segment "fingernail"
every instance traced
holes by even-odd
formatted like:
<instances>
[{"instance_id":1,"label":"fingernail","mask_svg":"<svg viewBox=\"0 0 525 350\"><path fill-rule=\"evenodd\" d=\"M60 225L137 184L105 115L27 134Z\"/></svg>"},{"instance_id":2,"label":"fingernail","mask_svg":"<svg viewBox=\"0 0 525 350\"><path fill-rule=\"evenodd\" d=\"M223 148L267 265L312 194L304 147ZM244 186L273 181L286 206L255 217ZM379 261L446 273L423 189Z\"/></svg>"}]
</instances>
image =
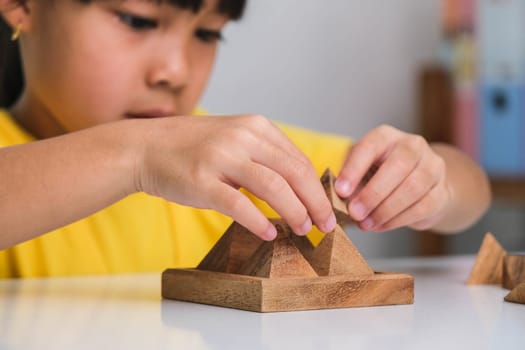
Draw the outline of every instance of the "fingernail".
<instances>
[{"instance_id":1,"label":"fingernail","mask_svg":"<svg viewBox=\"0 0 525 350\"><path fill-rule=\"evenodd\" d=\"M266 232L265 237L266 235L267 240L269 240L270 241L275 239L277 235L277 231L274 225L270 225Z\"/></svg>"},{"instance_id":2,"label":"fingernail","mask_svg":"<svg viewBox=\"0 0 525 350\"><path fill-rule=\"evenodd\" d=\"M369 230L373 228L374 227L374 223L373 219L369 217L370 218L365 219L361 224L361 225L365 230Z\"/></svg>"},{"instance_id":3,"label":"fingernail","mask_svg":"<svg viewBox=\"0 0 525 350\"><path fill-rule=\"evenodd\" d=\"M337 223L336 218L334 213L332 212L330 216L323 226L322 231L326 233L332 232L335 228Z\"/></svg>"},{"instance_id":4,"label":"fingernail","mask_svg":"<svg viewBox=\"0 0 525 350\"><path fill-rule=\"evenodd\" d=\"M366 214L366 209L364 205L360 202L355 202L357 203L353 203L350 208L350 212L351 216L355 218L356 220L360 220L364 218Z\"/></svg>"},{"instance_id":5,"label":"fingernail","mask_svg":"<svg viewBox=\"0 0 525 350\"><path fill-rule=\"evenodd\" d=\"M307 234L311 231L312 227L312 222L310 218L308 217L304 223L302 225L299 232L297 232L298 234L303 236Z\"/></svg>"},{"instance_id":6,"label":"fingernail","mask_svg":"<svg viewBox=\"0 0 525 350\"><path fill-rule=\"evenodd\" d=\"M335 188L338 194L342 196L346 196L350 195L350 184L348 181L341 178L337 178L335 182Z\"/></svg>"}]
</instances>

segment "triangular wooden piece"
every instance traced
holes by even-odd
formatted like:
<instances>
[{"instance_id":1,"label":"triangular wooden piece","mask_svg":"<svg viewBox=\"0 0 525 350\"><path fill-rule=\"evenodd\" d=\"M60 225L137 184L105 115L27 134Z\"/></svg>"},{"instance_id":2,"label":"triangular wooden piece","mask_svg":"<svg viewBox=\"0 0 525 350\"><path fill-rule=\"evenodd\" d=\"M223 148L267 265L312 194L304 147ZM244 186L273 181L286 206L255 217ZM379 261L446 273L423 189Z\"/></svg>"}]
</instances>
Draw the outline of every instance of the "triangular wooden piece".
<instances>
[{"instance_id":1,"label":"triangular wooden piece","mask_svg":"<svg viewBox=\"0 0 525 350\"><path fill-rule=\"evenodd\" d=\"M327 233L315 249L312 244L304 237L296 236L292 236L297 247L320 276L330 276L341 275L358 276L373 275L374 272L346 234L341 226L337 225L335 229L331 233Z\"/></svg>"},{"instance_id":2,"label":"triangular wooden piece","mask_svg":"<svg viewBox=\"0 0 525 350\"><path fill-rule=\"evenodd\" d=\"M335 176L329 168L325 170L325 171L321 178L321 182L325 190L327 196L332 205L338 224L342 226L348 224L355 222L351 218L348 212L348 201L343 199L338 196L335 190Z\"/></svg>"},{"instance_id":3,"label":"triangular wooden piece","mask_svg":"<svg viewBox=\"0 0 525 350\"><path fill-rule=\"evenodd\" d=\"M503 263L502 282L503 287L510 290L514 288L519 284L525 280L525 255L511 255L507 254L503 259Z\"/></svg>"},{"instance_id":4,"label":"triangular wooden piece","mask_svg":"<svg viewBox=\"0 0 525 350\"><path fill-rule=\"evenodd\" d=\"M338 225L333 232L326 234L324 238L315 249L312 256L312 263L318 274L323 276L344 275L360 276L365 275L373 275L374 272L348 237L342 228Z\"/></svg>"},{"instance_id":5,"label":"triangular wooden piece","mask_svg":"<svg viewBox=\"0 0 525 350\"><path fill-rule=\"evenodd\" d=\"M470 275L467 281L467 284L502 284L503 259L506 254L506 252L491 233L487 233L484 238Z\"/></svg>"},{"instance_id":6,"label":"triangular wooden piece","mask_svg":"<svg viewBox=\"0 0 525 350\"><path fill-rule=\"evenodd\" d=\"M232 273L238 273L241 267L254 253L263 241L238 223L234 221L227 230L198 266L197 269L219 272Z\"/></svg>"},{"instance_id":7,"label":"triangular wooden piece","mask_svg":"<svg viewBox=\"0 0 525 350\"><path fill-rule=\"evenodd\" d=\"M522 282L517 286L509 293L505 296L504 300L510 302L525 304L525 282Z\"/></svg>"},{"instance_id":8,"label":"triangular wooden piece","mask_svg":"<svg viewBox=\"0 0 525 350\"><path fill-rule=\"evenodd\" d=\"M273 278L312 277L317 277L316 273L312 267L297 248L291 238L292 233L290 228L281 220L277 221L273 221L277 230L278 234L275 240L262 243L253 255L240 270L240 274L261 277Z\"/></svg>"}]
</instances>

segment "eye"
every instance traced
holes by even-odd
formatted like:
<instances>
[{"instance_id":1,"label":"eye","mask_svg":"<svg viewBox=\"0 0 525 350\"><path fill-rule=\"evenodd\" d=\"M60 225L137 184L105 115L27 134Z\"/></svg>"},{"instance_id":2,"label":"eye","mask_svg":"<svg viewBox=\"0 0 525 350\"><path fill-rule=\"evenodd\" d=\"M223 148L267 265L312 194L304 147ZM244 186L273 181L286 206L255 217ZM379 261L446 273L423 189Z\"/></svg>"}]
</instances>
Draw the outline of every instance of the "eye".
<instances>
[{"instance_id":1,"label":"eye","mask_svg":"<svg viewBox=\"0 0 525 350\"><path fill-rule=\"evenodd\" d=\"M138 31L142 31L150 29L154 29L157 28L158 24L157 20L145 17L123 12L116 12L117 15L120 21L128 26L134 30Z\"/></svg>"},{"instance_id":2,"label":"eye","mask_svg":"<svg viewBox=\"0 0 525 350\"><path fill-rule=\"evenodd\" d=\"M208 43L213 43L218 41L222 41L223 39L222 33L220 31L205 29L197 29L196 33L195 31L195 36L200 40L203 42Z\"/></svg>"}]
</instances>

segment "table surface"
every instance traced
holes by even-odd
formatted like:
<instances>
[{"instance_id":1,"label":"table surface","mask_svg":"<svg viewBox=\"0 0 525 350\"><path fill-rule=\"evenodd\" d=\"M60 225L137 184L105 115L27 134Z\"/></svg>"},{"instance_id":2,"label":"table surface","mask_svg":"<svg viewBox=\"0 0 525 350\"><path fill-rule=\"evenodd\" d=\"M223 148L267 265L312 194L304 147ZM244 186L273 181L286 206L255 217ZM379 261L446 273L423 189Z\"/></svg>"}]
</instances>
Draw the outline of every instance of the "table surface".
<instances>
[{"instance_id":1,"label":"table surface","mask_svg":"<svg viewBox=\"0 0 525 350\"><path fill-rule=\"evenodd\" d=\"M413 349L516 349L525 346L525 305L504 302L503 298L509 292L497 286L465 286L465 281L474 262L474 256L465 257L393 259L368 261L375 270L405 272L415 276L415 303L411 305L274 313L264 314L169 300L160 300L160 274L13 280L0 280L0 349L147 349L346 349L353 348L390 349L394 348Z\"/></svg>"}]
</instances>

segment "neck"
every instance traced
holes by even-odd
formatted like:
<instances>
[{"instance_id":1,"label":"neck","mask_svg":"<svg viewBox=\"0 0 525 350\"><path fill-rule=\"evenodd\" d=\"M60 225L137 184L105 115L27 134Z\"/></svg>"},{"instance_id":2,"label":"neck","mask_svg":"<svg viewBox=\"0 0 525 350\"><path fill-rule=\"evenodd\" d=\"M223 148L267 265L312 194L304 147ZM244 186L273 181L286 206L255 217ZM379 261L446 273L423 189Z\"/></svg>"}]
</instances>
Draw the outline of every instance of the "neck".
<instances>
[{"instance_id":1,"label":"neck","mask_svg":"<svg viewBox=\"0 0 525 350\"><path fill-rule=\"evenodd\" d=\"M9 111L15 119L17 123L37 139L44 139L60 135L65 133L64 129L53 116L51 112L26 90L13 107Z\"/></svg>"}]
</instances>

